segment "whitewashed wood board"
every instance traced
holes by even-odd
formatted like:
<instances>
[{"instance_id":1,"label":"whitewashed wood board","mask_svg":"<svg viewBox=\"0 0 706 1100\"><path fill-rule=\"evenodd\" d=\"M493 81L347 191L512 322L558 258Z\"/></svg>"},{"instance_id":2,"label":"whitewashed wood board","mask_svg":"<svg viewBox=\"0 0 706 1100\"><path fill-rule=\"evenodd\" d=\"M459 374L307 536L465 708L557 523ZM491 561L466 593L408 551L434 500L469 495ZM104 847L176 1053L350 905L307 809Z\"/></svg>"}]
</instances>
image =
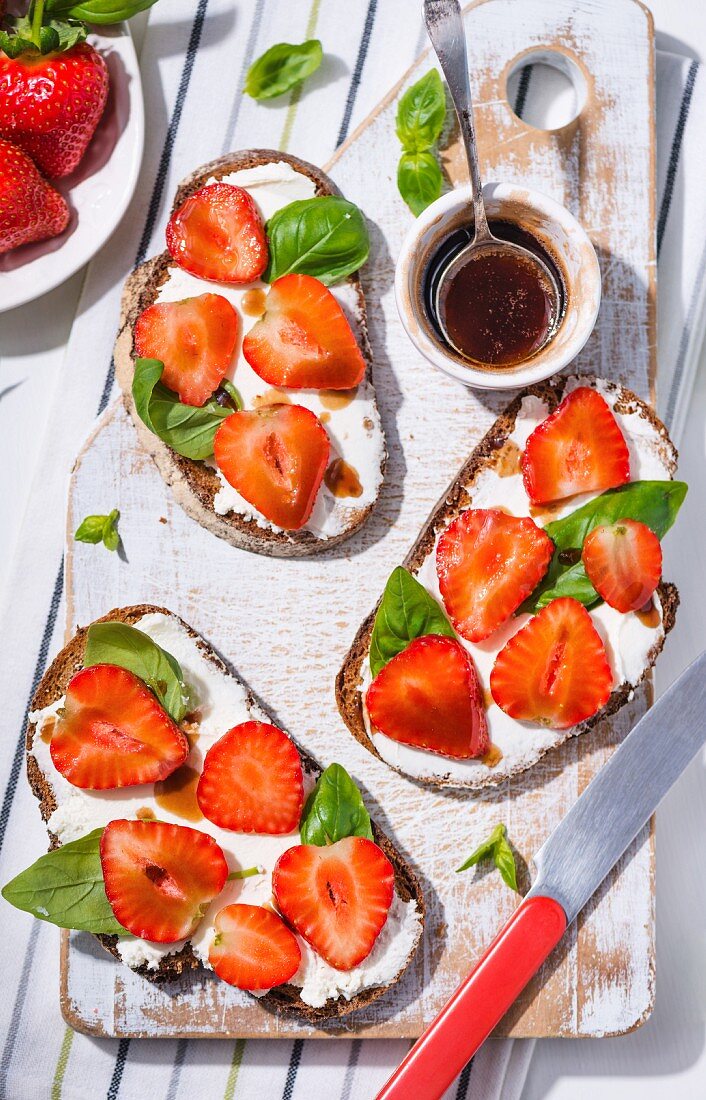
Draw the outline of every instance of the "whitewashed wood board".
<instances>
[{"instance_id":1,"label":"whitewashed wood board","mask_svg":"<svg viewBox=\"0 0 706 1100\"><path fill-rule=\"evenodd\" d=\"M362 618L375 602L393 565L399 563L437 499L505 401L494 394L472 394L433 370L415 352L400 326L391 291L395 257L411 216L397 194L394 120L399 94L431 66L427 55L339 152L330 167L333 178L371 220L373 249L363 273L380 404L390 452L386 483L376 511L361 532L330 553L308 560L269 559L234 549L191 522L172 499L150 459L139 449L133 426L119 402L107 411L83 450L72 475L67 524L68 634L115 606L143 602L164 603L198 629L225 656L281 723L324 764L339 759L361 783L370 808L420 873L428 902L427 933L416 964L394 990L367 1010L321 1029L272 1016L260 1004L203 975L187 979L179 991L158 989L108 959L99 961L82 936L63 949L62 1002L69 1022L99 1034L314 1036L357 1033L367 1036L415 1036L439 1009L517 902L496 874L455 875L455 866L501 820L527 862L647 704L644 689L617 719L558 749L524 776L476 796L424 789L391 772L349 736L335 708L334 677ZM655 336L653 45L650 15L632 0L610 4L610 36L606 32L606 5L595 0L484 0L465 15L480 139L487 179L521 180L567 203L599 246L605 294L596 331L579 359L579 367L625 382L643 396L652 393ZM499 1027L500 1034L590 1036L625 1033L648 1016L654 997L653 889L654 851L646 828L541 973ZM587 77L588 95L582 115L562 131L540 131L524 125L511 113L504 84L518 57L550 46L572 56ZM125 558L72 542L70 535L84 515L108 508L119 507ZM461 179L455 134L444 141L450 179Z\"/></svg>"}]
</instances>

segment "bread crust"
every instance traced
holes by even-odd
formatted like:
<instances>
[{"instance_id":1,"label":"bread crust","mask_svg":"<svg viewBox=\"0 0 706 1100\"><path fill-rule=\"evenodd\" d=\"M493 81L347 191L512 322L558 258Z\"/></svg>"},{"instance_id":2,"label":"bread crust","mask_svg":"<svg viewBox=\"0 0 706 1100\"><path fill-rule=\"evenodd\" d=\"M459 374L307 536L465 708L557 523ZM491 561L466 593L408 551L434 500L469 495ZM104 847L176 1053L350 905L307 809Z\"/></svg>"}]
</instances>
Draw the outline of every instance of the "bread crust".
<instances>
[{"instance_id":1,"label":"bread crust","mask_svg":"<svg viewBox=\"0 0 706 1100\"><path fill-rule=\"evenodd\" d=\"M325 540L306 530L285 532L259 526L257 520L232 512L222 516L214 511L214 499L220 485L215 471L204 463L178 455L146 427L137 413L132 395L134 347L134 328L139 315L155 301L159 290L174 262L166 251L137 267L126 281L122 297L120 325L114 351L115 371L125 405L132 418L141 444L151 456L176 499L188 515L214 534L241 549L276 557L301 557L323 552L353 535L367 519L376 502L352 511L352 519L346 530ZM212 178L220 179L233 172L277 161L284 161L314 182L317 195L340 195L340 191L325 173L313 165L289 154L267 149L255 149L228 154L197 169L183 180L177 189L172 210L176 210L187 198ZM366 305L358 274L354 273L348 280L356 292L360 328L358 340L366 365L365 381L373 385L373 363L367 328ZM386 456L384 441L380 473L384 475Z\"/></svg>"},{"instance_id":2,"label":"bread crust","mask_svg":"<svg viewBox=\"0 0 706 1100\"><path fill-rule=\"evenodd\" d=\"M401 565L415 574L434 545L437 535L472 502L473 487L478 476L485 469L492 468L501 449L511 435L524 398L531 395L546 401L550 411L554 410L563 398L568 376L558 376L550 380L522 390L500 415L474 450L433 510ZM565 731L556 731L561 739L542 751L534 762L497 776L489 767L487 775L465 781L448 777L414 777L418 782L436 787L475 789L496 786L530 767L569 738L589 731L599 722L618 712L653 666L674 623L679 602L678 590L674 584L661 581L657 590L662 607L664 636L650 651L647 665L636 684L623 683L614 690L605 706L593 717ZM369 737L364 723L361 691L361 668L367 654L379 601L360 626L336 679L336 697L339 710L346 725L357 741L376 757L382 759ZM662 457L672 477L676 469L678 454L664 426L650 406L623 385L601 381L619 395L614 406L621 413L636 412L651 424L659 436ZM409 774L383 760L390 767L409 778ZM584 379L588 385L597 380L588 374Z\"/></svg>"},{"instance_id":3,"label":"bread crust","mask_svg":"<svg viewBox=\"0 0 706 1100\"><path fill-rule=\"evenodd\" d=\"M343 996L328 1001L321 1008L312 1007L302 1001L297 987L289 984L273 990L258 999L260 1003L276 1011L292 1012L313 1024L344 1016L368 1005L380 997L399 980L414 956L421 940L424 925L425 905L421 886L413 869L382 830L372 821L374 839L393 865L396 891L403 901L415 900L420 914L420 935L402 968L392 983L363 990L349 1001ZM53 661L40 682L33 697L30 712L42 710L63 696L71 679L83 666L88 627L81 627ZM147 614L168 615L185 628L205 657L225 675L234 675L221 657L186 622L166 608L142 604L112 610L96 622L119 621L132 626ZM47 823L57 804L50 780L42 771L32 751L37 724L28 720L26 735L26 755L28 779L33 792L38 799L43 820ZM196 969L201 965L188 942L179 952L162 959L157 970L149 970L145 964L135 968L135 972L157 984L175 980L188 971ZM297 744L304 771L315 778L321 773L320 764ZM116 936L99 934L95 937L120 962ZM60 846L57 836L50 831L50 850ZM248 703L255 704L255 699L250 694Z\"/></svg>"}]
</instances>

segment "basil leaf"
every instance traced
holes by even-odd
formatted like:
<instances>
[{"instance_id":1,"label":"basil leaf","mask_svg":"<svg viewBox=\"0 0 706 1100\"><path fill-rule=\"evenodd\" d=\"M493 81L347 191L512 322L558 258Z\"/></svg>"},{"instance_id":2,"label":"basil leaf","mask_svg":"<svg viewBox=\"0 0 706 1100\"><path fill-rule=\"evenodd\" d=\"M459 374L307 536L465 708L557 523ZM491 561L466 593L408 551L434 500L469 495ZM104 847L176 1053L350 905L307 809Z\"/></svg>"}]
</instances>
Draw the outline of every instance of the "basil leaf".
<instances>
[{"instance_id":1,"label":"basil leaf","mask_svg":"<svg viewBox=\"0 0 706 1100\"><path fill-rule=\"evenodd\" d=\"M506 838L506 828L504 824L498 824L492 831L490 835L467 859L461 866L457 868L457 873L464 871L484 860L492 858L504 881L512 889L517 892L516 864L512 849Z\"/></svg>"},{"instance_id":2,"label":"basil leaf","mask_svg":"<svg viewBox=\"0 0 706 1100\"><path fill-rule=\"evenodd\" d=\"M321 64L323 53L321 42L315 38L300 44L279 43L273 46L254 62L248 71L244 87L244 93L257 100L269 99L283 94L312 74Z\"/></svg>"},{"instance_id":3,"label":"basil leaf","mask_svg":"<svg viewBox=\"0 0 706 1100\"><path fill-rule=\"evenodd\" d=\"M435 155L431 151L404 152L398 164L397 183L400 194L416 217L432 202L440 197L442 186L442 173Z\"/></svg>"},{"instance_id":4,"label":"basil leaf","mask_svg":"<svg viewBox=\"0 0 706 1100\"><path fill-rule=\"evenodd\" d=\"M374 622L369 650L370 665L373 678L394 657L401 652L416 638L426 635L435 634L456 637L453 629L440 605L404 567L397 567L388 580Z\"/></svg>"},{"instance_id":5,"label":"basil leaf","mask_svg":"<svg viewBox=\"0 0 706 1100\"><path fill-rule=\"evenodd\" d=\"M589 607L601 600L588 578L580 557L585 538L595 527L614 523L621 519L633 519L644 523L661 539L672 526L687 492L687 484L677 481L645 481L632 482L605 492L562 519L547 524L544 530L555 543L555 551L546 575L525 603L521 606L520 611L534 612L560 596L571 596Z\"/></svg>"},{"instance_id":6,"label":"basil leaf","mask_svg":"<svg viewBox=\"0 0 706 1100\"><path fill-rule=\"evenodd\" d=\"M188 692L184 685L181 667L174 657L162 648L145 633L136 628L120 622L93 623L88 629L84 659L84 668L100 664L116 665L126 669L136 675L153 691L160 703L176 723L181 722L188 710Z\"/></svg>"},{"instance_id":7,"label":"basil leaf","mask_svg":"<svg viewBox=\"0 0 706 1100\"><path fill-rule=\"evenodd\" d=\"M368 256L370 244L366 222L360 210L352 203L339 196L322 196L293 202L275 212L267 224L270 254L269 264L263 279L269 282L293 272L307 274L328 285L339 282L362 266Z\"/></svg>"},{"instance_id":8,"label":"basil leaf","mask_svg":"<svg viewBox=\"0 0 706 1100\"><path fill-rule=\"evenodd\" d=\"M109 551L117 551L120 541L120 537L117 527L117 523L120 515L119 510L115 509L106 517L102 532L102 540L104 545Z\"/></svg>"},{"instance_id":9,"label":"basil leaf","mask_svg":"<svg viewBox=\"0 0 706 1100\"><path fill-rule=\"evenodd\" d=\"M222 420L233 414L233 408L220 406L214 398L201 407L187 405L180 402L177 394L170 390L160 382L164 367L160 360L137 358L135 362L132 392L138 415L149 429L180 455L196 460L201 460L213 455L213 442L216 431Z\"/></svg>"},{"instance_id":10,"label":"basil leaf","mask_svg":"<svg viewBox=\"0 0 706 1100\"><path fill-rule=\"evenodd\" d=\"M100 839L103 829L99 828L84 837L64 845L42 856L33 864L18 875L1 890L3 898L18 909L31 913L37 918L70 929L128 937L128 931L117 922L106 896L99 851Z\"/></svg>"},{"instance_id":11,"label":"basil leaf","mask_svg":"<svg viewBox=\"0 0 706 1100\"><path fill-rule=\"evenodd\" d=\"M109 517L106 515L92 515L84 518L77 529L74 535L75 541L78 541L93 544L101 542L105 525Z\"/></svg>"},{"instance_id":12,"label":"basil leaf","mask_svg":"<svg viewBox=\"0 0 706 1100\"><path fill-rule=\"evenodd\" d=\"M46 0L45 11L50 14L60 14L65 17L69 17L100 25L111 24L126 20L138 13L151 7L157 0L77 0Z\"/></svg>"},{"instance_id":13,"label":"basil leaf","mask_svg":"<svg viewBox=\"0 0 706 1100\"><path fill-rule=\"evenodd\" d=\"M323 846L349 836L361 836L373 840L370 818L357 786L347 772L340 764L334 763L325 769L307 800L303 810L300 826L301 843Z\"/></svg>"},{"instance_id":14,"label":"basil leaf","mask_svg":"<svg viewBox=\"0 0 706 1100\"><path fill-rule=\"evenodd\" d=\"M446 97L443 83L437 69L432 69L405 92L399 102L396 121L396 132L405 152L410 153L427 151L435 144L442 132L446 115Z\"/></svg>"}]
</instances>

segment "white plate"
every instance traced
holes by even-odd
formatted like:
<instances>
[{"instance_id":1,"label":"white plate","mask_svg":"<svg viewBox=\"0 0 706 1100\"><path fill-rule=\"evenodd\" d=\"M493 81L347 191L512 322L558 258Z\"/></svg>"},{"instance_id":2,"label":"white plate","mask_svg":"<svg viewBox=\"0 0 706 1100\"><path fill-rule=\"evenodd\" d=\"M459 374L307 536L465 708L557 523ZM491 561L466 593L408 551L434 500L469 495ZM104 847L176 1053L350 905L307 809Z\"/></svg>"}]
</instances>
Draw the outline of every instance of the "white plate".
<instances>
[{"instance_id":1,"label":"white plate","mask_svg":"<svg viewBox=\"0 0 706 1100\"><path fill-rule=\"evenodd\" d=\"M58 286L92 258L117 227L134 193L142 158L144 139L144 113L140 73L132 39L125 23L90 34L89 40L105 57L109 69L110 89L106 109L85 155L74 174L52 183L66 198L72 211L68 228L58 237L24 246L0 256L0 312L25 304Z\"/></svg>"}]
</instances>

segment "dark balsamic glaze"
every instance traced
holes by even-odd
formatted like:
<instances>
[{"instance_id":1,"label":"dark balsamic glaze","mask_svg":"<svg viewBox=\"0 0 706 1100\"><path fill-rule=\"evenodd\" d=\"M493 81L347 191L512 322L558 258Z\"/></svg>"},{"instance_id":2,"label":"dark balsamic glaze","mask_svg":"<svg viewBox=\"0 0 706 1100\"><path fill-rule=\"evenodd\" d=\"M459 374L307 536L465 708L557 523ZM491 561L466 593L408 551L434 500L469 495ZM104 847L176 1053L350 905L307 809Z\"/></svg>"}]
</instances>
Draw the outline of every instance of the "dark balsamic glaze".
<instances>
[{"instance_id":1,"label":"dark balsamic glaze","mask_svg":"<svg viewBox=\"0 0 706 1100\"><path fill-rule=\"evenodd\" d=\"M426 312L441 341L450 346L443 333L445 328L455 350L473 363L493 370L516 366L528 359L550 340L559 327L565 308L564 284L560 273L550 255L531 234L512 222L495 220L489 223L492 233L500 239L519 244L541 258L554 275L559 292L559 301L554 289L531 262L502 251L483 253L462 266L450 280L439 301L443 328L437 313L437 291L441 276L451 260L471 242L473 233L472 225L456 230L445 239L430 261L425 274L423 292Z\"/></svg>"}]
</instances>

